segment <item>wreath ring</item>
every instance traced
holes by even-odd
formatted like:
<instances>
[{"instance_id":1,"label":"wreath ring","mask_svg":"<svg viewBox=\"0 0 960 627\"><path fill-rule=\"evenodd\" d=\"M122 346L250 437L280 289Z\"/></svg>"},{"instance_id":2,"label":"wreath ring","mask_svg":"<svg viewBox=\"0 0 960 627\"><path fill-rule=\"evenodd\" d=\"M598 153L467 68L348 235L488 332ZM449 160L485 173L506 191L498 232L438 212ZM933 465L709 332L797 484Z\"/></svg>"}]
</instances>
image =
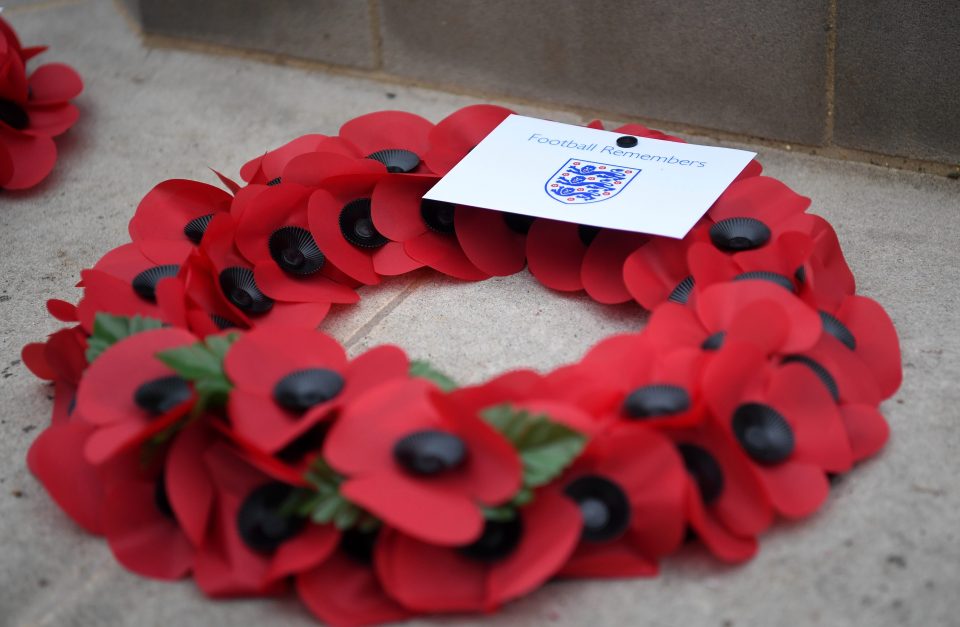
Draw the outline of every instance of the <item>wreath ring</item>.
<instances>
[{"instance_id":1,"label":"wreath ring","mask_svg":"<svg viewBox=\"0 0 960 627\"><path fill-rule=\"evenodd\" d=\"M435 125L414 114L392 111L364 115L345 123L336 136L303 136L242 166L243 186L217 173L226 190L192 180L166 180L145 195L130 223L131 242L109 252L82 275L80 302L48 301L50 314L71 325L22 350L25 365L56 388L52 419L28 452L28 466L63 510L86 531L105 536L117 560L131 571L161 580L191 576L210 597L274 595L292 587L317 618L339 626L379 623L425 613L491 611L557 577L655 576L659 560L695 540L722 562L741 563L757 552L757 537L779 517L798 519L814 513L828 496L830 478L882 449L889 430L878 408L901 384L900 352L895 328L880 305L857 293L833 228L808 210L810 202L751 163L683 240L652 237L424 200L422 195L511 111L480 104L459 110ZM601 340L579 362L545 373L519 369L467 388L394 346L379 346L350 359L337 341L316 329L332 306L358 302L357 288L424 267L467 281L513 274L527 268L542 284L559 291L583 291L600 303L636 302L652 312L644 330ZM683 141L632 123L614 130L625 135Z\"/></svg>"}]
</instances>

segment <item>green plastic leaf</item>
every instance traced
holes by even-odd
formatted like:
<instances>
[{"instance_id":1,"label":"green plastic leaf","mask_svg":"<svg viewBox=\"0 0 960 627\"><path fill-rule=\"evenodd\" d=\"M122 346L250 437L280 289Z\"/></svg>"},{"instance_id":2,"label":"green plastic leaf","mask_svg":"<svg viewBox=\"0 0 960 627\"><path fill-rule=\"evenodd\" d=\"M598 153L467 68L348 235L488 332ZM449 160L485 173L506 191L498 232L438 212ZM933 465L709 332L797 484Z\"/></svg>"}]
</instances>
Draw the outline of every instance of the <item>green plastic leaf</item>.
<instances>
[{"instance_id":1,"label":"green plastic leaf","mask_svg":"<svg viewBox=\"0 0 960 627\"><path fill-rule=\"evenodd\" d=\"M231 345L237 338L237 333L218 336L211 336L200 342L190 345L166 350L157 354L157 358L185 379L194 383L194 388L200 398L200 404L204 407L223 405L226 401L232 386L223 369L223 361Z\"/></svg>"},{"instance_id":2,"label":"green plastic leaf","mask_svg":"<svg viewBox=\"0 0 960 627\"><path fill-rule=\"evenodd\" d=\"M374 529L380 522L362 509L344 498L339 491L339 487L343 480L324 460L318 459L306 476L311 488L305 490L310 494L308 500L304 500L298 510L299 515L308 516L314 523L323 524L331 523L341 531L356 527L364 531Z\"/></svg>"},{"instance_id":3,"label":"green plastic leaf","mask_svg":"<svg viewBox=\"0 0 960 627\"><path fill-rule=\"evenodd\" d=\"M561 423L553 421L548 415L533 415L523 410L517 410L506 403L489 408L482 412L482 417L509 440L517 450L523 465L523 487L512 502L518 506L517 498L526 503L533 499L532 489L547 484L562 473L581 453L588 440L585 435Z\"/></svg>"},{"instance_id":4,"label":"green plastic leaf","mask_svg":"<svg viewBox=\"0 0 960 627\"><path fill-rule=\"evenodd\" d=\"M517 513L511 502L511 504L494 507L484 507L483 512L484 518L491 521L504 522L512 520L516 517Z\"/></svg>"},{"instance_id":5,"label":"green plastic leaf","mask_svg":"<svg viewBox=\"0 0 960 627\"><path fill-rule=\"evenodd\" d=\"M88 347L85 354L87 360L90 364L108 348L120 340L144 331L158 329L164 326L162 321L137 315L131 317L117 316L108 313L100 312L95 315L93 332L88 341Z\"/></svg>"},{"instance_id":6,"label":"green plastic leaf","mask_svg":"<svg viewBox=\"0 0 960 627\"><path fill-rule=\"evenodd\" d=\"M445 392L452 391L458 387L457 383L451 378L438 370L426 360L412 360L410 364L409 374L413 377L426 379L436 384L438 388Z\"/></svg>"}]
</instances>

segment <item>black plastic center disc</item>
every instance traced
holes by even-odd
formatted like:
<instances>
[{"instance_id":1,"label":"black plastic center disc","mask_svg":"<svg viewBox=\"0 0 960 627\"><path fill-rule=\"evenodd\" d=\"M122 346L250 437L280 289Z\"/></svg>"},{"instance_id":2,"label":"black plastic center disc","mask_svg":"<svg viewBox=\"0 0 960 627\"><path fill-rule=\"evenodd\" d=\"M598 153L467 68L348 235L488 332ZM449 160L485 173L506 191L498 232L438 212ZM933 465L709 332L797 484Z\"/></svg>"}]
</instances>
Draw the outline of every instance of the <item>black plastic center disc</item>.
<instances>
[{"instance_id":1,"label":"black plastic center disc","mask_svg":"<svg viewBox=\"0 0 960 627\"><path fill-rule=\"evenodd\" d=\"M771 282L784 288L791 292L795 292L795 286L792 280L788 277L778 273L766 271L750 271L738 275L734 277L733 281L753 280L762 280Z\"/></svg>"},{"instance_id":2,"label":"black plastic center disc","mask_svg":"<svg viewBox=\"0 0 960 627\"><path fill-rule=\"evenodd\" d=\"M693 291L695 284L694 280L692 276L687 276L673 289L668 297L668 301L675 302L681 304L687 304L689 298Z\"/></svg>"},{"instance_id":3,"label":"black plastic center disc","mask_svg":"<svg viewBox=\"0 0 960 627\"><path fill-rule=\"evenodd\" d=\"M455 435L444 431L436 430L423 430L412 433L401 439L395 445L393 451L394 458L401 467L413 474L427 476L439 474L457 468L466 461L468 451L462 439Z\"/></svg>"},{"instance_id":4,"label":"black plastic center disc","mask_svg":"<svg viewBox=\"0 0 960 627\"><path fill-rule=\"evenodd\" d=\"M581 242L584 246L589 247L600 231L599 227L584 225L578 225L578 236Z\"/></svg>"},{"instance_id":5,"label":"black plastic center disc","mask_svg":"<svg viewBox=\"0 0 960 627\"><path fill-rule=\"evenodd\" d=\"M193 393L187 381L178 375L171 375L150 380L140 385L134 392L134 401L136 405L150 415L155 416L161 415L171 410L190 399Z\"/></svg>"},{"instance_id":6,"label":"black plastic center disc","mask_svg":"<svg viewBox=\"0 0 960 627\"><path fill-rule=\"evenodd\" d=\"M733 431L742 448L753 460L761 464L776 464L785 460L792 454L795 444L794 436L790 426L782 415L770 406L758 403L746 403L739 406L734 413L732 420Z\"/></svg>"},{"instance_id":7,"label":"black plastic center disc","mask_svg":"<svg viewBox=\"0 0 960 627\"><path fill-rule=\"evenodd\" d=\"M635 147L638 143L637 137L627 136L620 136L616 141L617 146L623 148L630 148Z\"/></svg>"},{"instance_id":8,"label":"black plastic center disc","mask_svg":"<svg viewBox=\"0 0 960 627\"><path fill-rule=\"evenodd\" d=\"M782 364L795 363L800 363L808 367L821 381L830 393L836 403L840 401L839 388L835 378L832 375L822 364L808 357L801 355L788 355L782 359Z\"/></svg>"},{"instance_id":9,"label":"black plastic center disc","mask_svg":"<svg viewBox=\"0 0 960 627\"><path fill-rule=\"evenodd\" d=\"M161 472L154 484L154 503L158 511L165 517L171 520L175 520L175 514L169 499L168 493L166 487L165 475Z\"/></svg>"},{"instance_id":10,"label":"black plastic center disc","mask_svg":"<svg viewBox=\"0 0 960 627\"><path fill-rule=\"evenodd\" d=\"M282 178L280 177L274 177L276 178L270 180L265 184L268 186L274 186L278 185L282 182Z\"/></svg>"},{"instance_id":11,"label":"black plastic center disc","mask_svg":"<svg viewBox=\"0 0 960 627\"><path fill-rule=\"evenodd\" d=\"M725 251L732 252L749 250L761 247L767 243L771 236L771 231L764 223L757 219L746 217L736 217L722 220L713 225L709 231L710 239L717 248Z\"/></svg>"},{"instance_id":12,"label":"black plastic center disc","mask_svg":"<svg viewBox=\"0 0 960 627\"><path fill-rule=\"evenodd\" d=\"M574 480L565 487L564 493L576 502L580 508L583 520L582 540L596 542L609 541L618 538L627 528L631 518L631 508L626 495L620 486L605 477L597 475L584 475Z\"/></svg>"},{"instance_id":13,"label":"black plastic center disc","mask_svg":"<svg viewBox=\"0 0 960 627\"><path fill-rule=\"evenodd\" d=\"M412 151L400 149L385 149L370 154L365 158L374 160L379 162L386 166L387 171L391 173L406 173L413 172L420 164L420 157Z\"/></svg>"},{"instance_id":14,"label":"black plastic center disc","mask_svg":"<svg viewBox=\"0 0 960 627\"><path fill-rule=\"evenodd\" d=\"M717 350L721 348L725 340L726 332L724 331L719 331L707 337L701 344L701 349L711 351Z\"/></svg>"},{"instance_id":15,"label":"black plastic center disc","mask_svg":"<svg viewBox=\"0 0 960 627\"><path fill-rule=\"evenodd\" d=\"M455 206L451 203L428 199L422 199L420 209L421 216L428 228L438 233L449 234L453 233L455 229L454 224Z\"/></svg>"},{"instance_id":16,"label":"black plastic center disc","mask_svg":"<svg viewBox=\"0 0 960 627\"><path fill-rule=\"evenodd\" d=\"M825 311L820 311L819 313L822 323L823 331L831 335L851 350L856 350L856 339L854 335L847 326L834 316Z\"/></svg>"},{"instance_id":17,"label":"black plastic center disc","mask_svg":"<svg viewBox=\"0 0 960 627\"><path fill-rule=\"evenodd\" d=\"M0 122L6 123L7 125L16 130L21 130L26 129L29 125L29 117L26 111L20 105L13 101L4 99L0 99Z\"/></svg>"},{"instance_id":18,"label":"black plastic center disc","mask_svg":"<svg viewBox=\"0 0 960 627\"><path fill-rule=\"evenodd\" d=\"M131 284L134 291L138 296L151 303L156 303L156 295L155 290L158 282L163 279L176 276L179 271L179 266L175 264L155 266L141 272L133 278Z\"/></svg>"},{"instance_id":19,"label":"black plastic center disc","mask_svg":"<svg viewBox=\"0 0 960 627\"><path fill-rule=\"evenodd\" d=\"M534 217L525 215L507 212L503 212L502 215L504 221L509 229L519 234L527 234L535 219Z\"/></svg>"},{"instance_id":20,"label":"black plastic center disc","mask_svg":"<svg viewBox=\"0 0 960 627\"><path fill-rule=\"evenodd\" d=\"M624 415L630 418L641 419L681 413L690 409L690 397L686 390L679 386L660 384L653 384L640 387L633 390L625 399L622 407Z\"/></svg>"},{"instance_id":21,"label":"black plastic center disc","mask_svg":"<svg viewBox=\"0 0 960 627\"><path fill-rule=\"evenodd\" d=\"M307 518L292 514L283 516L279 510L294 490L292 486L278 482L273 482L258 487L246 497L238 511L236 523L240 537L251 550L263 554L271 554L283 543L298 534L305 525Z\"/></svg>"},{"instance_id":22,"label":"black plastic center disc","mask_svg":"<svg viewBox=\"0 0 960 627\"><path fill-rule=\"evenodd\" d=\"M371 249L380 248L390 241L376 230L371 217L371 202L369 198L359 198L348 203L342 208L339 218L339 223L342 235L349 243L357 247Z\"/></svg>"},{"instance_id":23,"label":"black plastic center disc","mask_svg":"<svg viewBox=\"0 0 960 627\"><path fill-rule=\"evenodd\" d=\"M286 272L298 275L308 275L314 273L324 265L325 257L320 250L310 232L303 228L295 226L285 226L273 232L269 239L268 245L271 256L278 265Z\"/></svg>"},{"instance_id":24,"label":"black plastic center disc","mask_svg":"<svg viewBox=\"0 0 960 627\"><path fill-rule=\"evenodd\" d=\"M712 503L722 492L724 485L724 478L721 467L714 456L704 448L691 444L679 444L677 448L683 459L685 468L698 485L702 501L706 504Z\"/></svg>"},{"instance_id":25,"label":"black plastic center disc","mask_svg":"<svg viewBox=\"0 0 960 627\"><path fill-rule=\"evenodd\" d=\"M212 213L197 217L189 221L184 227L183 231L185 236L196 245L199 245L206 230L214 215Z\"/></svg>"},{"instance_id":26,"label":"black plastic center disc","mask_svg":"<svg viewBox=\"0 0 960 627\"><path fill-rule=\"evenodd\" d=\"M230 267L220 273L219 278L220 287L227 299L239 309L250 315L266 314L273 307L274 301L262 293L255 282L253 271L242 267Z\"/></svg>"},{"instance_id":27,"label":"black plastic center disc","mask_svg":"<svg viewBox=\"0 0 960 627\"><path fill-rule=\"evenodd\" d=\"M321 368L299 370L287 375L277 382L273 391L273 398L281 407L294 412L301 413L317 405L331 400L341 392L344 386L344 379L340 374L332 370Z\"/></svg>"},{"instance_id":28,"label":"black plastic center disc","mask_svg":"<svg viewBox=\"0 0 960 627\"><path fill-rule=\"evenodd\" d=\"M481 562L490 563L498 561L510 555L519 545L523 532L522 518L518 515L512 519L503 521L487 520L480 538L473 543L458 550L462 555Z\"/></svg>"}]
</instances>

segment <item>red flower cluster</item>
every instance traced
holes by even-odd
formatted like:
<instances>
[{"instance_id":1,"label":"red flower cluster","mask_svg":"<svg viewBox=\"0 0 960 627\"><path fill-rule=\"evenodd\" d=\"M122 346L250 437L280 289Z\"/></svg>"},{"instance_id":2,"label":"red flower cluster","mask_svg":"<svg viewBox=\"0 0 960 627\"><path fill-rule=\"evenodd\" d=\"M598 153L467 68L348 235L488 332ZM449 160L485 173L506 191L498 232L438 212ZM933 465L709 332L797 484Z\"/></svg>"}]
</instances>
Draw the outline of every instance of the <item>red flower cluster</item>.
<instances>
[{"instance_id":1,"label":"red flower cluster","mask_svg":"<svg viewBox=\"0 0 960 627\"><path fill-rule=\"evenodd\" d=\"M4 19L0 17L0 189L18 190L32 187L40 182L52 171L57 154L53 138L69 130L79 117L79 110L69 101L79 95L83 88L82 80L76 72L67 65L56 63L42 65L28 75L25 67L29 60L46 50L46 46L34 47L23 47L12 28Z\"/></svg>"},{"instance_id":2,"label":"red flower cluster","mask_svg":"<svg viewBox=\"0 0 960 627\"><path fill-rule=\"evenodd\" d=\"M129 227L132 240L82 273L80 304L50 301L51 315L75 325L23 350L25 364L56 387L53 420L30 449L28 465L63 509L87 531L104 535L120 563L144 576L172 579L191 575L209 596L275 595L293 588L310 610L329 624L360 625L437 612L491 611L557 577L620 577L656 575L659 560L694 538L725 563L747 560L757 551L757 537L779 517L798 519L814 513L828 496L830 478L880 450L889 432L877 406L897 390L901 376L897 333L880 305L855 293L853 279L830 224L806 212L810 202L750 164L684 240L649 237L422 200L431 186L510 112L498 107L475 105L434 124L411 114L383 111L345 123L338 136L307 135L244 165L244 187L221 177L230 192L188 180L165 181L144 197ZM394 346L379 347L350 359L338 342L315 329L332 305L356 302L355 288L426 266L468 281L515 273L528 265L536 278L556 290L583 290L602 303L636 301L653 312L643 332L607 338L577 363L547 373L517 371L463 389ZM680 141L632 124L616 132Z\"/></svg>"}]
</instances>

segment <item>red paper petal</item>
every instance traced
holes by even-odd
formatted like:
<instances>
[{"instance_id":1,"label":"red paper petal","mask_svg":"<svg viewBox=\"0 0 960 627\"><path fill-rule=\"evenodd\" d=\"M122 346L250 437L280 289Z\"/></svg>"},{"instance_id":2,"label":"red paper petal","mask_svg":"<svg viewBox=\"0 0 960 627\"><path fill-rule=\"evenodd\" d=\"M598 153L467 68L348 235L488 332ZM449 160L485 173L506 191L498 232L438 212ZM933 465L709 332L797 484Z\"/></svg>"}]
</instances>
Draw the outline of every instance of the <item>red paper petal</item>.
<instances>
[{"instance_id":1,"label":"red paper petal","mask_svg":"<svg viewBox=\"0 0 960 627\"><path fill-rule=\"evenodd\" d=\"M22 132L26 134L47 137L56 137L70 129L79 119L79 110L73 105L68 103L63 105L38 106L28 105L26 109L30 119L30 126Z\"/></svg>"},{"instance_id":2,"label":"red paper petal","mask_svg":"<svg viewBox=\"0 0 960 627\"><path fill-rule=\"evenodd\" d=\"M629 301L631 297L623 278L623 266L626 259L635 251L643 245L647 237L640 234L614 230L602 229L585 252L581 269L581 279L586 292L596 301L605 304L617 304Z\"/></svg>"},{"instance_id":3,"label":"red paper petal","mask_svg":"<svg viewBox=\"0 0 960 627\"><path fill-rule=\"evenodd\" d=\"M766 486L774 507L783 516L789 518L803 518L817 511L829 495L829 483L823 471L811 465L789 462L774 466L763 467L760 475Z\"/></svg>"},{"instance_id":4,"label":"red paper petal","mask_svg":"<svg viewBox=\"0 0 960 627\"><path fill-rule=\"evenodd\" d=\"M423 160L432 172L442 175L446 173L507 117L513 113L508 109L493 105L473 105L458 110L437 124L429 134L430 150L423 156Z\"/></svg>"},{"instance_id":5,"label":"red paper petal","mask_svg":"<svg viewBox=\"0 0 960 627\"><path fill-rule=\"evenodd\" d=\"M522 270L526 263L526 235L514 231L508 227L501 212L471 207L458 206L455 215L455 224L458 241L470 262L483 272L495 276L506 276L514 274Z\"/></svg>"},{"instance_id":6,"label":"red paper petal","mask_svg":"<svg viewBox=\"0 0 960 627\"><path fill-rule=\"evenodd\" d=\"M391 240L404 242L428 231L421 215L421 203L423 195L440 179L436 177L423 175L387 175L376 185L371 198L371 213L374 224L379 232Z\"/></svg>"},{"instance_id":7,"label":"red paper petal","mask_svg":"<svg viewBox=\"0 0 960 627\"><path fill-rule=\"evenodd\" d=\"M64 64L56 63L50 63L38 67L29 77L30 95L30 103L40 105L60 103L68 101L79 95L83 89L82 79L74 69Z\"/></svg>"},{"instance_id":8,"label":"red paper petal","mask_svg":"<svg viewBox=\"0 0 960 627\"><path fill-rule=\"evenodd\" d=\"M577 291L584 288L581 277L581 266L587 249L579 237L577 224L544 219L540 219L533 223L527 237L527 256L530 272L545 286L560 291Z\"/></svg>"},{"instance_id":9,"label":"red paper petal","mask_svg":"<svg viewBox=\"0 0 960 627\"><path fill-rule=\"evenodd\" d=\"M285 272L272 259L264 262L258 262L254 269L254 278L257 285L265 294L276 300L297 303L334 303L351 304L359 301L359 297L353 289L317 273L302 277L295 276Z\"/></svg>"},{"instance_id":10,"label":"red paper petal","mask_svg":"<svg viewBox=\"0 0 960 627\"><path fill-rule=\"evenodd\" d=\"M889 437L889 426L880 412L874 407L866 405L848 404L840 406L841 416L849 441L854 461L863 460L876 454L882 449Z\"/></svg>"},{"instance_id":11,"label":"red paper petal","mask_svg":"<svg viewBox=\"0 0 960 627\"><path fill-rule=\"evenodd\" d=\"M404 242L404 251L412 258L442 273L462 280L473 281L485 280L490 276L480 270L470 262L454 236L427 231L417 236Z\"/></svg>"},{"instance_id":12,"label":"red paper petal","mask_svg":"<svg viewBox=\"0 0 960 627\"><path fill-rule=\"evenodd\" d=\"M339 136L357 147L364 156L385 149L401 149L411 151L421 156L426 152L428 147L427 136L434 127L431 122L417 115L400 111L380 111L360 116L349 121L340 128Z\"/></svg>"},{"instance_id":13,"label":"red paper petal","mask_svg":"<svg viewBox=\"0 0 960 627\"><path fill-rule=\"evenodd\" d=\"M165 486L170 504L187 538L195 545L199 545L203 542L213 508L214 496L214 487L210 480L203 462L203 454L212 444L214 440L213 433L202 425L194 425L179 432L169 450L165 467Z\"/></svg>"},{"instance_id":14,"label":"red paper petal","mask_svg":"<svg viewBox=\"0 0 960 627\"><path fill-rule=\"evenodd\" d=\"M52 171L58 153L52 138L26 135L12 130L0 124L0 145L4 146L13 166L13 172L3 184L4 189L15 190L30 188L34 186L44 179Z\"/></svg>"},{"instance_id":15,"label":"red paper petal","mask_svg":"<svg viewBox=\"0 0 960 627\"><path fill-rule=\"evenodd\" d=\"M403 244L399 242L388 242L385 246L378 250L373 256L373 266L376 273L386 276L396 276L408 273L423 267L422 263L413 259L405 252Z\"/></svg>"},{"instance_id":16,"label":"red paper petal","mask_svg":"<svg viewBox=\"0 0 960 627\"><path fill-rule=\"evenodd\" d=\"M374 267L370 252L357 248L345 240L340 229L339 218L343 205L335 197L325 190L318 190L311 195L308 204L308 218L311 232L318 246L329 259L351 277L363 283L370 285L379 283L380 279Z\"/></svg>"}]
</instances>

